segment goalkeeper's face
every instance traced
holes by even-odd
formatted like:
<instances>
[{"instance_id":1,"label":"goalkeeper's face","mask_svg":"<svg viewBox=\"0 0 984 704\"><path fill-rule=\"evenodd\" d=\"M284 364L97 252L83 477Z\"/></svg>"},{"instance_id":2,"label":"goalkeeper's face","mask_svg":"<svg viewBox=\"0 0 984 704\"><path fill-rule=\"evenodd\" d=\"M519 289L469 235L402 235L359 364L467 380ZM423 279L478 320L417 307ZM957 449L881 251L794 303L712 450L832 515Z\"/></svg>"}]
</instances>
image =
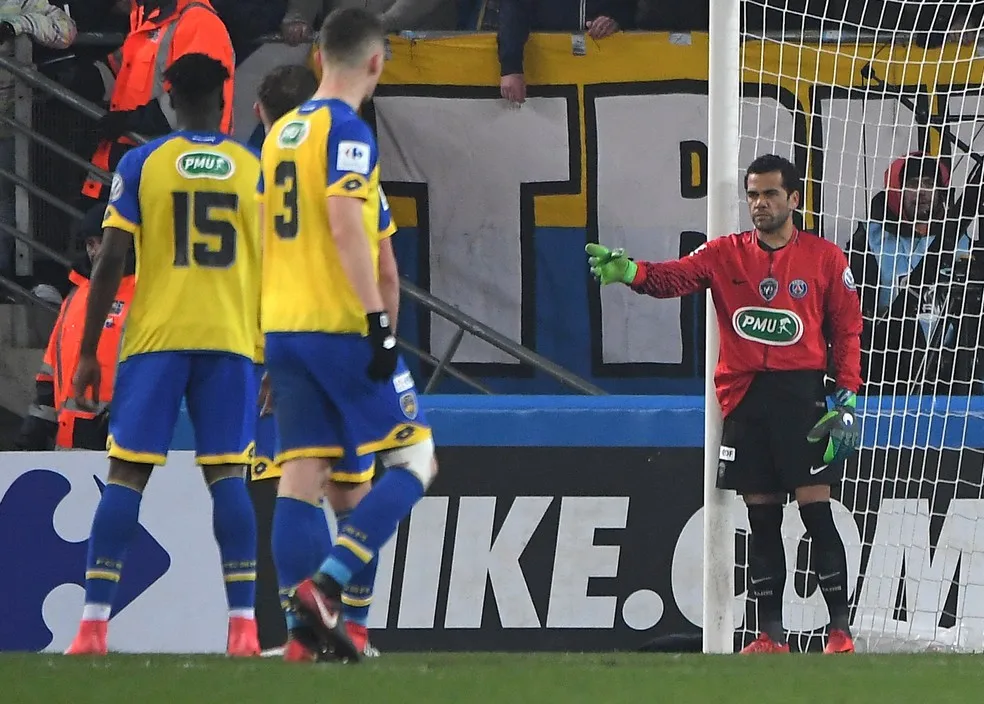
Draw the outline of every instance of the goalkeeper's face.
<instances>
[{"instance_id":1,"label":"goalkeeper's face","mask_svg":"<svg viewBox=\"0 0 984 704\"><path fill-rule=\"evenodd\" d=\"M799 206L799 196L797 192L790 193L784 188L781 171L760 174L749 174L746 192L746 197L750 215L755 228L761 233L776 233L785 226L793 211Z\"/></svg>"}]
</instances>

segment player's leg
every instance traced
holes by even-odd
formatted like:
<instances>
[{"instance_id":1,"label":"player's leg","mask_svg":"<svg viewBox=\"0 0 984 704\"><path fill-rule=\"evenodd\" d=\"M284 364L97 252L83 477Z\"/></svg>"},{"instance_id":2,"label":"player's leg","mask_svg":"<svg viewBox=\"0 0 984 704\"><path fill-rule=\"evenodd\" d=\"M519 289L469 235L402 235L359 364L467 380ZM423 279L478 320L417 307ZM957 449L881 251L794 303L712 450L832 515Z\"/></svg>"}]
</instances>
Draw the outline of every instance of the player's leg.
<instances>
[{"instance_id":1,"label":"player's leg","mask_svg":"<svg viewBox=\"0 0 984 704\"><path fill-rule=\"evenodd\" d=\"M368 455L361 457L345 457L335 463L325 487L325 496L335 515L339 533L344 531L354 510L371 489L374 472L374 455ZM354 574L351 581L346 585L341 597L345 622L348 633L357 649L366 657L376 657L380 653L370 644L367 625L369 612L372 601L375 580L378 568L378 555L374 555L362 570Z\"/></svg>"},{"instance_id":2,"label":"player's leg","mask_svg":"<svg viewBox=\"0 0 984 704\"><path fill-rule=\"evenodd\" d=\"M279 450L275 459L281 470L271 536L273 554L288 631L285 659L291 661L313 661L321 655L322 646L319 639L292 607L287 597L301 582L312 574L331 548L331 533L321 504L329 469L329 458L340 456L343 450L333 439L337 434L331 424L337 415L306 368L304 359L298 358L294 351L297 336L288 334L267 335L266 362L272 385ZM308 341L317 348L316 336L301 335L301 345ZM318 365L325 366L326 356L319 356Z\"/></svg>"},{"instance_id":3,"label":"player's leg","mask_svg":"<svg viewBox=\"0 0 984 704\"><path fill-rule=\"evenodd\" d=\"M746 586L757 607L758 638L743 649L743 653L788 652L782 620L782 600L786 579L786 562L781 533L781 527L785 497L768 446L768 433L761 411L762 402L757 388L753 387L739 406L724 422L719 459L718 488L736 490L743 498L746 505L750 531L748 554L749 567Z\"/></svg>"},{"instance_id":4,"label":"player's leg","mask_svg":"<svg viewBox=\"0 0 984 704\"><path fill-rule=\"evenodd\" d=\"M255 413L256 385L251 361L237 355L191 354L191 368L186 401L196 440L196 461L202 468L213 503L213 532L220 553L229 614L227 655L239 657L260 655L255 618L256 544L256 523L255 514L245 481L246 468L250 461L255 433Z\"/></svg>"},{"instance_id":5,"label":"player's leg","mask_svg":"<svg viewBox=\"0 0 984 704\"><path fill-rule=\"evenodd\" d=\"M119 364L109 422L109 475L94 516L88 544L85 581L85 604L79 631L66 654L105 654L107 649L107 631L127 548L137 528L141 499L153 466L164 464L177 419L188 374L187 362L178 355L155 353L130 357Z\"/></svg>"},{"instance_id":6,"label":"player's leg","mask_svg":"<svg viewBox=\"0 0 984 704\"><path fill-rule=\"evenodd\" d=\"M396 373L388 382L372 383L360 376L335 373L321 378L322 384L328 388L342 415L347 446L355 446L362 455L374 451L387 471L359 504L338 536L334 547L313 578L301 583L292 599L340 656L357 660L360 655L349 638L338 636L341 617L340 599L344 589L372 560L422 496L438 471L431 431L419 406L412 378L401 360ZM370 356L367 341L351 337L335 340L339 347L331 358L343 360L351 369L366 369Z\"/></svg>"},{"instance_id":7,"label":"player's leg","mask_svg":"<svg viewBox=\"0 0 984 704\"><path fill-rule=\"evenodd\" d=\"M851 637L847 581L848 577L845 547L834 522L830 503L831 485L841 482L843 462L827 466L822 463L823 443L810 444L806 439L808 432L827 410L821 378L817 375L813 382L808 382L800 397L775 406L772 426L773 446L785 488L794 493L803 523L811 540L811 566L817 577L820 590L828 608L830 623L827 652L853 652L854 648Z\"/></svg>"}]
</instances>

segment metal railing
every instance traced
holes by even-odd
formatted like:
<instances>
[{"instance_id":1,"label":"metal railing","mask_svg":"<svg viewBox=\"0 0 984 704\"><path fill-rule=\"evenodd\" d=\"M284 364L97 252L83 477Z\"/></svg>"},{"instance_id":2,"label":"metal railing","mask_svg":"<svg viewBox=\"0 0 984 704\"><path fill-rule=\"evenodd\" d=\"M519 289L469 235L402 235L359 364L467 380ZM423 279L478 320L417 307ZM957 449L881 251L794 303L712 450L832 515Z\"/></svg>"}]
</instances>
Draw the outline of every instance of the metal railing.
<instances>
[{"instance_id":1,"label":"metal railing","mask_svg":"<svg viewBox=\"0 0 984 704\"><path fill-rule=\"evenodd\" d=\"M438 357L403 340L398 340L400 347L433 368L423 392L432 392L445 376L453 378L482 393L494 393L488 386L455 368L452 360L466 334L471 334L517 360L542 372L569 389L587 395L606 395L605 391L538 354L522 346L401 277L401 292L421 307L455 325L457 330L443 356ZM97 120L106 113L102 108L70 92L66 88L35 70L7 57L0 56L0 70L8 71L19 81L58 100L86 117ZM0 115L0 123L57 154L72 164L88 170L105 183L110 183L111 175L90 165L86 160L21 122ZM15 174L0 169L0 178L6 178L29 193L52 205L76 220L84 215L76 208ZM65 256L35 240L28 234L0 223L0 231L10 236L68 268L72 265ZM58 308L10 280L0 276L0 285L18 298L50 310ZM141 144L147 141L139 135L131 134L133 140Z\"/></svg>"}]
</instances>

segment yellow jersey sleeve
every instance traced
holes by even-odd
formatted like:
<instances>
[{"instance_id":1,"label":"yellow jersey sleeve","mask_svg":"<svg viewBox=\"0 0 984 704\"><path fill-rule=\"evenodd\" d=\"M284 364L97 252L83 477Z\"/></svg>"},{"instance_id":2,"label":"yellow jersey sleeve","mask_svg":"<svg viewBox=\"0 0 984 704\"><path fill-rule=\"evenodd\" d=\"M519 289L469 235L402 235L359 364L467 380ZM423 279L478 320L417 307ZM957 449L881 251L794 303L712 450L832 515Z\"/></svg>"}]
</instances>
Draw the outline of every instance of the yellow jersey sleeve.
<instances>
[{"instance_id":1,"label":"yellow jersey sleeve","mask_svg":"<svg viewBox=\"0 0 984 704\"><path fill-rule=\"evenodd\" d=\"M369 199L371 176L376 166L377 160L375 141L368 125L359 119L341 120L332 125L328 135L326 196L338 196L358 198L364 200Z\"/></svg>"},{"instance_id":2,"label":"yellow jersey sleeve","mask_svg":"<svg viewBox=\"0 0 984 704\"><path fill-rule=\"evenodd\" d=\"M397 227L392 217L388 202L382 187L378 186L379 200L379 217L378 236L380 240L391 236L397 232Z\"/></svg>"},{"instance_id":3,"label":"yellow jersey sleeve","mask_svg":"<svg viewBox=\"0 0 984 704\"><path fill-rule=\"evenodd\" d=\"M102 224L103 228L116 228L134 235L139 231L142 221L139 197L140 182L143 165L150 151L145 147L138 147L125 154L119 163L112 179L109 201Z\"/></svg>"}]
</instances>

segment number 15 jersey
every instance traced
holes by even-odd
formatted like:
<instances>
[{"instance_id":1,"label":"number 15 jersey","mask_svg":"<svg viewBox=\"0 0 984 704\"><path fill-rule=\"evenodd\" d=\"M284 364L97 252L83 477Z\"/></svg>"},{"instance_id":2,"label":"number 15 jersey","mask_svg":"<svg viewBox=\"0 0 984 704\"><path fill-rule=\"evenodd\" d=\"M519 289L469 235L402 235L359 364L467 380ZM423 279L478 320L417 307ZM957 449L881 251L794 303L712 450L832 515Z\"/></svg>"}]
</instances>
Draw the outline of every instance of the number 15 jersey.
<instances>
[{"instance_id":1,"label":"number 15 jersey","mask_svg":"<svg viewBox=\"0 0 984 704\"><path fill-rule=\"evenodd\" d=\"M366 312L343 270L327 214L327 198L334 196L357 198L362 202L362 218L377 281L378 269L380 208L384 205L379 184L379 168L376 144L370 129L352 108L340 100L320 99L307 101L275 122L265 140L262 152L262 174L257 190L262 209L263 251L261 321L263 332L320 332L344 334L366 334Z\"/></svg>"},{"instance_id":2,"label":"number 15 jersey","mask_svg":"<svg viewBox=\"0 0 984 704\"><path fill-rule=\"evenodd\" d=\"M135 292L124 336L120 359L140 353L164 351L218 351L252 358L256 350L259 297L260 244L254 194L259 174L259 160L253 151L226 136L212 133L176 132L129 151L120 162L114 177L103 225L132 233L136 250L136 277Z\"/></svg>"}]
</instances>

